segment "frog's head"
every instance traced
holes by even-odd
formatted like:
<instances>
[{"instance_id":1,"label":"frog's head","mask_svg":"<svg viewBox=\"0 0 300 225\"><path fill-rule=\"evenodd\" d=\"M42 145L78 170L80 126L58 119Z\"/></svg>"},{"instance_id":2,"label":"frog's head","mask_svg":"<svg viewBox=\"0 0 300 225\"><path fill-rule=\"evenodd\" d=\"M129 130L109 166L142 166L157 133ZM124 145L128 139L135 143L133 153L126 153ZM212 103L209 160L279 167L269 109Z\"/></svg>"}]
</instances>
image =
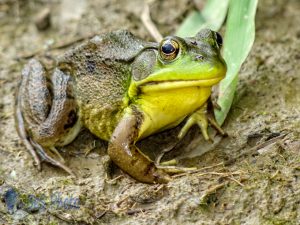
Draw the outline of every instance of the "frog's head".
<instances>
[{"instance_id":1,"label":"frog's head","mask_svg":"<svg viewBox=\"0 0 300 225\"><path fill-rule=\"evenodd\" d=\"M203 29L194 37L182 38L175 36L169 36L164 38L159 45L151 49L146 50L138 56L133 65L133 78L134 86L146 91L155 91L192 86L209 87L216 84L224 78L227 69L226 64L220 53L222 45L222 38L219 33L207 29Z\"/></svg>"}]
</instances>

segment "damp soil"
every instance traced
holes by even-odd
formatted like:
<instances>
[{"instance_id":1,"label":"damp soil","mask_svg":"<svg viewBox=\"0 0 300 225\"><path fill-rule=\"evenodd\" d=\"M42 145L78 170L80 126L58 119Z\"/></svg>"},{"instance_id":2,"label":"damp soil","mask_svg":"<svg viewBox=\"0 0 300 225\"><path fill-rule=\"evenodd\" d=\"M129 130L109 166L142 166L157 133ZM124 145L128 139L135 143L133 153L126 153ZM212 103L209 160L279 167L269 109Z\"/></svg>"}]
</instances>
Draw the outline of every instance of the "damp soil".
<instances>
[{"instance_id":1,"label":"damp soil","mask_svg":"<svg viewBox=\"0 0 300 225\"><path fill-rule=\"evenodd\" d=\"M144 6L140 0L109 1L105 0L78 1L66 0L49 1L1 0L0 8L0 224L252 224L300 224L300 25L300 0L265 0L259 2L256 20L256 38L252 51L242 67L235 102L223 127L227 133L227 137L216 137L214 144L203 143L197 128L192 129L187 136L166 159L178 157L180 166L200 168L193 173L177 174L170 183L163 185L150 185L139 183L123 173L111 163L106 153L107 144L94 137L87 131L82 131L74 143L59 150L65 158L67 164L78 176L77 180L57 168L44 164L42 172L37 170L30 155L20 141L15 130L14 117L14 95L19 81L22 68L29 58L38 56L51 63L68 49L93 35L119 29L128 29L137 36L149 40L153 40L140 19ZM190 11L203 5L203 1L175 0L167 1L157 0L150 4L151 17L163 35L172 34ZM138 144L154 158L162 148L173 143L179 128L149 138ZM45 8L49 8L51 24L39 24L41 32L35 24L36 18Z\"/></svg>"}]
</instances>

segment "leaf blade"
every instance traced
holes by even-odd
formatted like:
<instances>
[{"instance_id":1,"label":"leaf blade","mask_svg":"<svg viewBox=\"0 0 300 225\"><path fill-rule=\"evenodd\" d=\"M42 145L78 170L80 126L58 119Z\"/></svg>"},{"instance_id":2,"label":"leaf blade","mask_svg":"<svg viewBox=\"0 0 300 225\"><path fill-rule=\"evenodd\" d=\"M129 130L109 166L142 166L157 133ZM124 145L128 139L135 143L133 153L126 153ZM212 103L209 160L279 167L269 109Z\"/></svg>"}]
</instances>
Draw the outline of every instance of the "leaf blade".
<instances>
[{"instance_id":1,"label":"leaf blade","mask_svg":"<svg viewBox=\"0 0 300 225\"><path fill-rule=\"evenodd\" d=\"M238 81L238 73L240 69L242 64L247 57L251 49L254 42L255 36L255 17L257 5L258 0L231 0L229 6L229 10L224 41L224 58L227 64L228 70L225 79L222 80L219 87L219 94L218 103L221 107L221 110L215 110L216 119L219 124L223 123L231 107L233 100Z\"/></svg>"},{"instance_id":2,"label":"leaf blade","mask_svg":"<svg viewBox=\"0 0 300 225\"><path fill-rule=\"evenodd\" d=\"M229 2L229 0L208 0L202 12L194 11L190 13L178 29L176 33L176 35L182 37L195 36L201 29L205 28L209 28L216 31L220 29L225 19L227 13Z\"/></svg>"}]
</instances>

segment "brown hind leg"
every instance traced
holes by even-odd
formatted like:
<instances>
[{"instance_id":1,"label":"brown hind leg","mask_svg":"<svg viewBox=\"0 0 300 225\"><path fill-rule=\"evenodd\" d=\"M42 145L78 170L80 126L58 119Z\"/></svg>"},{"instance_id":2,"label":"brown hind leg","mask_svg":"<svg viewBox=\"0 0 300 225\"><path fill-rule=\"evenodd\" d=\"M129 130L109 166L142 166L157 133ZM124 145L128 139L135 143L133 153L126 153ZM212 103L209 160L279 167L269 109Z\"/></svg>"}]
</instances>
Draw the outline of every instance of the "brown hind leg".
<instances>
[{"instance_id":1,"label":"brown hind leg","mask_svg":"<svg viewBox=\"0 0 300 225\"><path fill-rule=\"evenodd\" d=\"M76 103L72 91L72 81L70 76L57 69L54 70L53 75L49 78L41 63L36 60L31 60L25 67L22 73L22 81L19 88L16 99L16 108L15 115L17 131L26 148L28 149L39 169L41 168L41 160L52 164L61 168L70 174L75 175L64 163L61 156L55 152L55 146L62 146L71 142L76 136L80 129L80 121L78 117L78 112Z\"/></svg>"}]
</instances>

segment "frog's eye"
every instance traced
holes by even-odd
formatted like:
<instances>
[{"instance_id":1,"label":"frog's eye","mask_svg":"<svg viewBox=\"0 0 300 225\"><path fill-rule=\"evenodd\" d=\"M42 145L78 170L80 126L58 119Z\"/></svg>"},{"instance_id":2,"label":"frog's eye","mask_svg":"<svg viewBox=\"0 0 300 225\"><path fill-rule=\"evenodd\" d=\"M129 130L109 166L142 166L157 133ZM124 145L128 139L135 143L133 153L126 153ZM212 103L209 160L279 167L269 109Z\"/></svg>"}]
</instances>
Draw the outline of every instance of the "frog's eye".
<instances>
[{"instance_id":1,"label":"frog's eye","mask_svg":"<svg viewBox=\"0 0 300 225\"><path fill-rule=\"evenodd\" d=\"M221 48L223 44L223 39L221 35L217 32L215 33L216 35L216 41L219 47Z\"/></svg>"},{"instance_id":2,"label":"frog's eye","mask_svg":"<svg viewBox=\"0 0 300 225\"><path fill-rule=\"evenodd\" d=\"M178 54L179 50L179 45L177 41L170 39L165 39L161 44L160 50L160 54L162 58L162 59L167 60L171 60L175 59Z\"/></svg>"}]
</instances>

